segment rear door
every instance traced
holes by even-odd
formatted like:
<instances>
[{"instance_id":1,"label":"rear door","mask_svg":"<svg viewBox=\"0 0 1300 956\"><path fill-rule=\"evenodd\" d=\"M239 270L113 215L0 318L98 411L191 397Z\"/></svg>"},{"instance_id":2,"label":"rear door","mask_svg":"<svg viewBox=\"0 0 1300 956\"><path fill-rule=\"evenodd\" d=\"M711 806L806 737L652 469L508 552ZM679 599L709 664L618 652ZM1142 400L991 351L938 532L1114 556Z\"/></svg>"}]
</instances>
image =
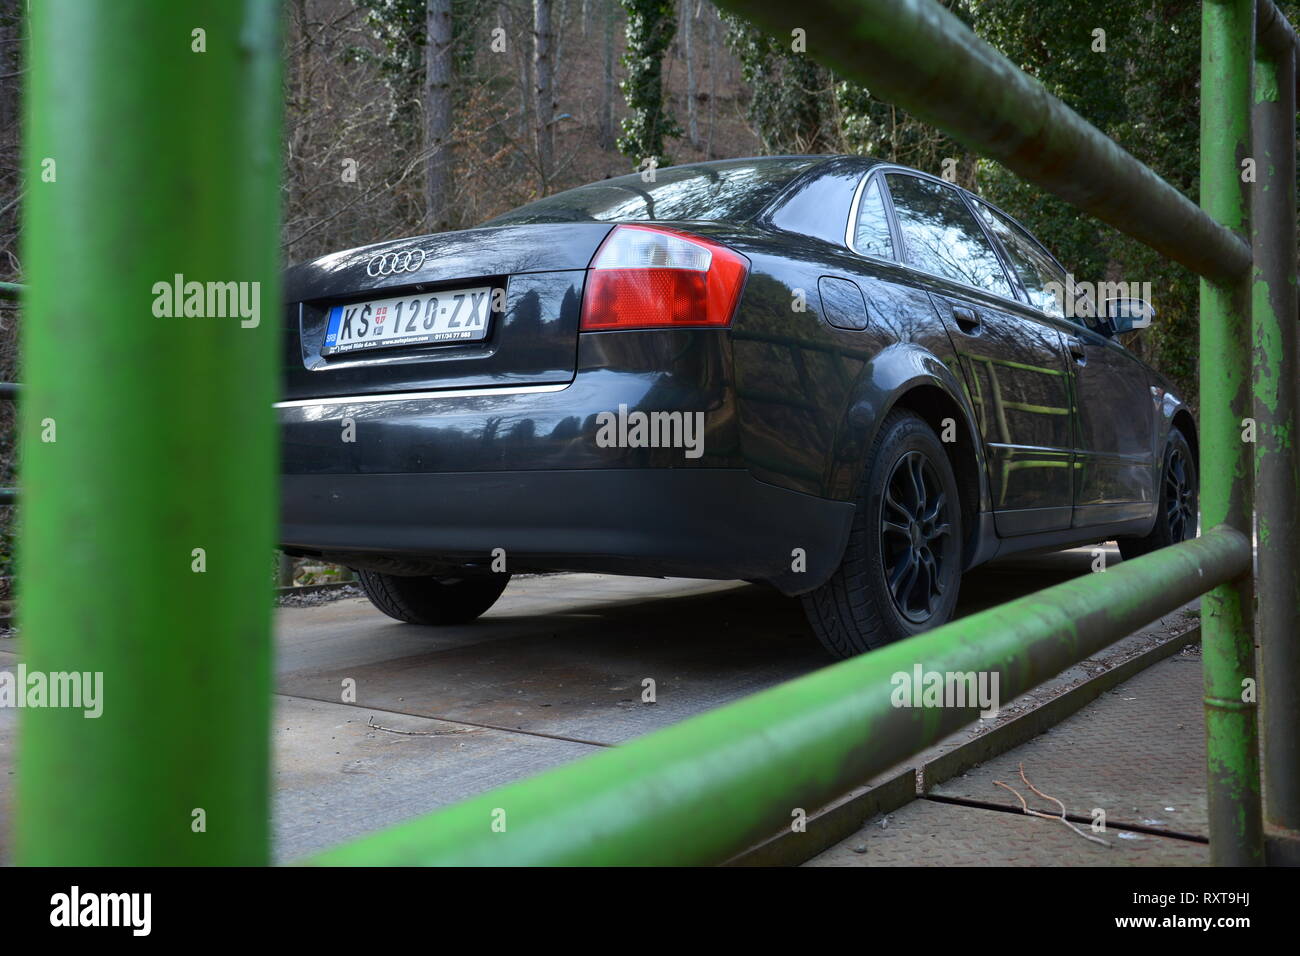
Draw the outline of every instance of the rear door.
<instances>
[{"instance_id":1,"label":"rear door","mask_svg":"<svg viewBox=\"0 0 1300 956\"><path fill-rule=\"evenodd\" d=\"M886 177L903 244L904 261L922 275L960 358L983 437L996 528L1004 536L1069 528L1072 512L1073 428L1069 378L1061 335L1056 324L1022 305L994 247L960 193L938 179L891 171Z\"/></svg>"},{"instance_id":2,"label":"rear door","mask_svg":"<svg viewBox=\"0 0 1300 956\"><path fill-rule=\"evenodd\" d=\"M1090 317L1068 318L1059 290L1065 289L1066 277L1058 265L1020 226L991 207L975 201L980 216L1002 246L1031 303L1062 325L1076 408L1076 459L1072 526L1083 527L1149 516L1153 503L1158 408L1146 368L1121 345L1104 334L1098 322Z\"/></svg>"}]
</instances>

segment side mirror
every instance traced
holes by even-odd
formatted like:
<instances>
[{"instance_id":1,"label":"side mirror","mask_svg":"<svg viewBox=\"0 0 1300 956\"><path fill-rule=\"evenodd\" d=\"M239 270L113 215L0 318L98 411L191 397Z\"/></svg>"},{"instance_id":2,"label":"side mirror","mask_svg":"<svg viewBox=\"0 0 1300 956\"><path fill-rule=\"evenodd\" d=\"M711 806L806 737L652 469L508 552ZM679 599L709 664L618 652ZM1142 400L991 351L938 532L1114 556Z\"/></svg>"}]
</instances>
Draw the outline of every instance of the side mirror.
<instances>
[{"instance_id":1,"label":"side mirror","mask_svg":"<svg viewBox=\"0 0 1300 956\"><path fill-rule=\"evenodd\" d=\"M1148 327L1156 313L1153 307L1145 300L1134 298L1118 298L1107 300L1104 305L1103 316L1107 321L1112 335Z\"/></svg>"}]
</instances>

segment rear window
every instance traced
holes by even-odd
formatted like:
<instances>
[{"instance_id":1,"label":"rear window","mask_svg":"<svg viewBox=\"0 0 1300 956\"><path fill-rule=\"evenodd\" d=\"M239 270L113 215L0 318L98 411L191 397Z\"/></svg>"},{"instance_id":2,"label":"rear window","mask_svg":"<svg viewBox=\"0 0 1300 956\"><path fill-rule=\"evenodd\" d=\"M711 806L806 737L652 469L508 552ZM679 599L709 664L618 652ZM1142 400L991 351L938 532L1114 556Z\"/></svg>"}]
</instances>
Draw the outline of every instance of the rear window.
<instances>
[{"instance_id":1,"label":"rear window","mask_svg":"<svg viewBox=\"0 0 1300 956\"><path fill-rule=\"evenodd\" d=\"M655 182L645 182L639 172L568 190L515 209L483 224L489 226L550 222L574 222L677 221L700 220L742 221L751 218L773 200L798 174L820 161L816 158L747 160L668 167L655 171Z\"/></svg>"}]
</instances>

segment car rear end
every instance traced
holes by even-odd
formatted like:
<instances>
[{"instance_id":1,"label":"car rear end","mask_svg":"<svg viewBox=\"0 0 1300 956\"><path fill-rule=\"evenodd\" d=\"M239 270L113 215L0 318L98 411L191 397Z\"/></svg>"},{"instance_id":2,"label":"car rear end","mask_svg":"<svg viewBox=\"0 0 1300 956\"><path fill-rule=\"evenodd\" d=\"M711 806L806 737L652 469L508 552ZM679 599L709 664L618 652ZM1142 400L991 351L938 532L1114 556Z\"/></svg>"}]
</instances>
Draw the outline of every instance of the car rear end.
<instances>
[{"instance_id":1,"label":"car rear end","mask_svg":"<svg viewBox=\"0 0 1300 956\"><path fill-rule=\"evenodd\" d=\"M533 221L526 215L487 227L366 247L314 260L287 273L285 393L279 409L283 438L282 543L287 551L394 574L432 574L504 560L511 571L557 569L768 580L796 591L790 556L811 521L825 522L825 502L754 480L742 457L728 328L748 280L749 260L719 238L717 224L679 222Z\"/></svg>"}]
</instances>

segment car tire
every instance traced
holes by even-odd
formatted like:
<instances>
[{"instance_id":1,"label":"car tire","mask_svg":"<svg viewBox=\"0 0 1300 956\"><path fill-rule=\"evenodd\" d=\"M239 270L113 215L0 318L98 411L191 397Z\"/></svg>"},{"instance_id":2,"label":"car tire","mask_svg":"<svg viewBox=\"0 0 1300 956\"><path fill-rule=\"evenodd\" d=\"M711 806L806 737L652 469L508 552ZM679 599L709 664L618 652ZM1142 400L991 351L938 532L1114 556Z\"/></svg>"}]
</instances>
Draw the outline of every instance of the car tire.
<instances>
[{"instance_id":1,"label":"car tire","mask_svg":"<svg viewBox=\"0 0 1300 956\"><path fill-rule=\"evenodd\" d=\"M468 623L486 612L499 598L511 577L507 573L475 575L462 577L398 576L374 571L358 570L356 574L367 597L378 610L401 622L422 625L454 625Z\"/></svg>"},{"instance_id":2,"label":"car tire","mask_svg":"<svg viewBox=\"0 0 1300 956\"><path fill-rule=\"evenodd\" d=\"M1199 499L1199 475L1195 458L1187 439L1178 428L1171 430L1163 461L1159 491L1159 505L1156 522L1151 532L1146 537L1121 539L1117 541L1122 556L1126 561L1196 536Z\"/></svg>"},{"instance_id":3,"label":"car tire","mask_svg":"<svg viewBox=\"0 0 1300 956\"><path fill-rule=\"evenodd\" d=\"M816 636L833 656L846 659L947 622L955 609L961 574L962 546L960 500L956 480L943 445L923 419L907 409L897 409L885 417L867 460L856 499L857 506L844 556L829 581L802 598L805 612Z\"/></svg>"}]
</instances>

